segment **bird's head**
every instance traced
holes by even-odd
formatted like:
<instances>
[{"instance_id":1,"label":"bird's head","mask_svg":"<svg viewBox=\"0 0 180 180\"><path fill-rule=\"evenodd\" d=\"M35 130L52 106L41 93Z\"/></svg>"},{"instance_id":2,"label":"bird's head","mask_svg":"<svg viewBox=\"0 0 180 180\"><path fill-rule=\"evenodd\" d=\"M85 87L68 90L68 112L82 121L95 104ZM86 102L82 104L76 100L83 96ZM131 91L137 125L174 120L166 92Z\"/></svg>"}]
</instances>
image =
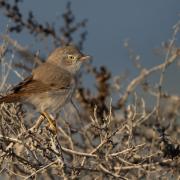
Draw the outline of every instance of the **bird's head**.
<instances>
[{"instance_id":1,"label":"bird's head","mask_svg":"<svg viewBox=\"0 0 180 180\"><path fill-rule=\"evenodd\" d=\"M61 47L54 50L49 56L47 61L50 63L52 63L68 71L73 74L74 74L79 70L82 63L90 59L90 56L85 55L79 51L77 47L73 45L69 45L67 46Z\"/></svg>"}]
</instances>

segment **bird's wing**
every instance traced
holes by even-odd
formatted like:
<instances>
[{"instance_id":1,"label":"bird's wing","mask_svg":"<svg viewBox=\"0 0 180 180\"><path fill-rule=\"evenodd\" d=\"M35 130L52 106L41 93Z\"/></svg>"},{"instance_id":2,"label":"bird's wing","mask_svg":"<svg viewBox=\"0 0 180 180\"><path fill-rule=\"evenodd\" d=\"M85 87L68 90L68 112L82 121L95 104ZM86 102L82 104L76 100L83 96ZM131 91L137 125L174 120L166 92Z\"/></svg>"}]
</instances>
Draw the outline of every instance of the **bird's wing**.
<instances>
[{"instance_id":1,"label":"bird's wing","mask_svg":"<svg viewBox=\"0 0 180 180\"><path fill-rule=\"evenodd\" d=\"M22 87L26 85L30 82L32 81L33 77L34 76L30 76L26 78L21 82L12 88L11 91L14 93L18 92Z\"/></svg>"},{"instance_id":2,"label":"bird's wing","mask_svg":"<svg viewBox=\"0 0 180 180\"><path fill-rule=\"evenodd\" d=\"M55 82L45 83L44 83L38 80L34 80L33 77L29 77L27 78L12 89L13 94L20 94L24 95L34 93L39 93L46 92L51 90L55 90L68 89L69 87L66 83L66 86L62 84L62 85L54 83Z\"/></svg>"},{"instance_id":3,"label":"bird's wing","mask_svg":"<svg viewBox=\"0 0 180 180\"><path fill-rule=\"evenodd\" d=\"M23 87L28 85L26 84L29 84L32 80L32 76L30 76L26 78L25 77L24 81L20 82L19 84L12 88L10 93L9 94L5 96L0 98L0 104L4 102L7 103L16 102L20 100L21 99L23 90L21 89L25 88Z\"/></svg>"},{"instance_id":4,"label":"bird's wing","mask_svg":"<svg viewBox=\"0 0 180 180\"><path fill-rule=\"evenodd\" d=\"M0 98L0 103L5 102L11 102L18 101L23 98L26 97L31 94L41 93L45 92L54 91L66 90L71 88L72 78L72 76L66 73L64 73L64 71L57 67L47 64L43 65L42 65L34 71L32 75L26 78L12 89L11 92L11 93L4 97ZM53 72L56 71L56 73Z\"/></svg>"},{"instance_id":5,"label":"bird's wing","mask_svg":"<svg viewBox=\"0 0 180 180\"><path fill-rule=\"evenodd\" d=\"M12 88L11 92L7 95L1 98L0 99L0 104L4 102L7 103L15 102L19 101L24 98L28 97L28 95L44 92L46 92L48 89L47 85L45 85L38 81L34 80L33 81L33 76L29 76L31 77L28 77L21 82L13 88Z\"/></svg>"},{"instance_id":6,"label":"bird's wing","mask_svg":"<svg viewBox=\"0 0 180 180\"><path fill-rule=\"evenodd\" d=\"M45 85L52 88L53 89L57 89L57 90L62 88L63 89L69 89L71 85L73 77L69 72L63 69L62 68L47 62L36 68L33 72L33 79L38 81L38 80Z\"/></svg>"},{"instance_id":7,"label":"bird's wing","mask_svg":"<svg viewBox=\"0 0 180 180\"><path fill-rule=\"evenodd\" d=\"M12 93L15 94L19 94L23 95L24 93L24 95L32 93L37 93L46 92L48 89L48 85L44 84L40 81L36 80L33 79L33 77L29 77L27 78L23 81L21 82L16 86L12 89ZM49 88L51 88L50 86Z\"/></svg>"},{"instance_id":8,"label":"bird's wing","mask_svg":"<svg viewBox=\"0 0 180 180\"><path fill-rule=\"evenodd\" d=\"M52 90L69 89L71 85L72 81L72 76L68 73L66 72L62 69L58 67L48 63L44 63L44 64L40 66L34 70L32 75L26 78L20 83L12 89L12 92L16 94L37 93L46 92Z\"/></svg>"}]
</instances>

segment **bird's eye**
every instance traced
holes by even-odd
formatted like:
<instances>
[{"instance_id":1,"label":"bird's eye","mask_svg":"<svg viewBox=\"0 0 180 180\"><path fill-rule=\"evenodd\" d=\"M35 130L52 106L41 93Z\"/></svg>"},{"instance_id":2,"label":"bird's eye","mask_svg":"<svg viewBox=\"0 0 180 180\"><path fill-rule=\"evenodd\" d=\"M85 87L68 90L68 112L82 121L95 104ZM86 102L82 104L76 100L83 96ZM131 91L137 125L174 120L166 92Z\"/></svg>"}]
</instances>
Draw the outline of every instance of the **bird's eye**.
<instances>
[{"instance_id":1,"label":"bird's eye","mask_svg":"<svg viewBox=\"0 0 180 180\"><path fill-rule=\"evenodd\" d=\"M68 59L74 61L72 60L76 60L76 57L72 55L68 55Z\"/></svg>"}]
</instances>

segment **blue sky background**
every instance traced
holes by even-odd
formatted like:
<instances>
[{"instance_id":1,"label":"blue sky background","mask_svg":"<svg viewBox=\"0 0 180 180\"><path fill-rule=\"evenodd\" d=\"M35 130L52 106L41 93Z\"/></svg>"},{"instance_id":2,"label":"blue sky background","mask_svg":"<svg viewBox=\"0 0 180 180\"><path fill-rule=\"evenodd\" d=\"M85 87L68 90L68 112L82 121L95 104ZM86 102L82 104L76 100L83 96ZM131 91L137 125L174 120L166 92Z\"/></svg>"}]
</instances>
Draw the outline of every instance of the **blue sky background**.
<instances>
[{"instance_id":1,"label":"blue sky background","mask_svg":"<svg viewBox=\"0 0 180 180\"><path fill-rule=\"evenodd\" d=\"M92 55L94 60L93 63L98 66L103 65L107 66L112 71L114 76L122 73L127 70L130 72L130 79L138 73L129 57L127 50L123 46L123 42L125 39L129 39L130 45L141 58L140 62L146 67L152 67L153 65L161 63L163 59L154 54L154 49L160 47L162 42L167 40L171 37L172 31L172 27L180 18L180 0L153 0L149 1L139 0L134 1L130 0L89 0L91 1L83 0L74 0L72 3L72 8L78 22L86 17L88 20L87 30L88 28L88 34L84 49L88 54ZM24 1L21 5L21 11L26 15L31 10L32 10L37 20L43 24L47 21L50 22L56 22L58 24L62 24L61 18L57 22L56 18L62 14L65 10L67 0L55 0L51 1L37 0L31 0L29 1ZM168 87L170 91L178 93L180 87L175 83L175 77L180 76L179 68L174 66L173 68L168 71L168 75L165 83ZM13 35L13 36L21 45L31 45L34 49L39 48L37 44L33 42L33 38L29 35L27 35L27 31L23 31L21 34ZM0 32L4 33L7 25L12 23L2 15L2 11L0 11ZM178 38L177 42L180 42Z\"/></svg>"}]
</instances>

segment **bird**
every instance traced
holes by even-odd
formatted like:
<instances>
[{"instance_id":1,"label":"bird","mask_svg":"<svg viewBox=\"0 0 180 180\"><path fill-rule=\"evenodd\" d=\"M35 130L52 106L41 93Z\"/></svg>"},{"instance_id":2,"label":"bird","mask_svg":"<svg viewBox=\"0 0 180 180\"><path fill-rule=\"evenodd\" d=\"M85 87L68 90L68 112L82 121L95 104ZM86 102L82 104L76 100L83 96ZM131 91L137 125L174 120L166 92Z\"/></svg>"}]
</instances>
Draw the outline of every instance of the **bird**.
<instances>
[{"instance_id":1,"label":"bird","mask_svg":"<svg viewBox=\"0 0 180 180\"><path fill-rule=\"evenodd\" d=\"M47 60L32 71L31 75L27 77L21 82L15 86L11 89L10 93L5 96L0 98L0 103L11 103L18 102L27 103L33 105L37 110L41 114L48 120L51 126L55 126L54 125L53 121L48 114L56 112L62 108L66 103L70 102L74 92L76 88L76 83L75 78L81 66L85 61L90 59L90 56L84 54L74 45L69 45L57 48L48 56Z\"/></svg>"}]
</instances>

